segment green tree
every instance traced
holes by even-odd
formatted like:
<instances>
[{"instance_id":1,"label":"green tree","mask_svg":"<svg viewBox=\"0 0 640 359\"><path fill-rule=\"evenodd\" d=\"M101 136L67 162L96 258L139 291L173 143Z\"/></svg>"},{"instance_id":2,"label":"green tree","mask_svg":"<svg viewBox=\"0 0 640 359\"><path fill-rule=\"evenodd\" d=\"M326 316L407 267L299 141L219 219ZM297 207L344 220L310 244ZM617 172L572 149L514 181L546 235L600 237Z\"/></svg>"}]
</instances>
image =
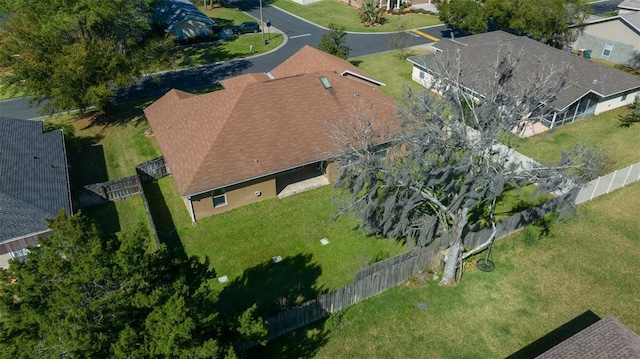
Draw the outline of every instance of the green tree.
<instances>
[{"instance_id":1,"label":"green tree","mask_svg":"<svg viewBox=\"0 0 640 359\"><path fill-rule=\"evenodd\" d=\"M163 56L170 42L164 41L160 31L155 38L149 20L153 7L157 0L130 0L112 1L90 0L61 0L41 1L19 0L0 0L0 12L4 14L5 20L0 28L0 59L9 70L0 79L5 90L22 92L33 97L34 102L50 100L44 111L49 113L58 111L80 109L96 106L98 110L105 111L115 95L115 88L133 83L135 77L141 74L149 59Z\"/></svg>"},{"instance_id":2,"label":"green tree","mask_svg":"<svg viewBox=\"0 0 640 359\"><path fill-rule=\"evenodd\" d=\"M320 42L318 46L318 49L343 59L347 59L349 55L350 48L346 44L346 34L344 31L344 27L339 27L333 24L329 24L329 31L321 36Z\"/></svg>"},{"instance_id":3,"label":"green tree","mask_svg":"<svg viewBox=\"0 0 640 359\"><path fill-rule=\"evenodd\" d=\"M620 127L630 127L634 123L640 123L640 96L636 96L634 103L630 105L628 113L624 115L620 115L618 118Z\"/></svg>"},{"instance_id":4,"label":"green tree","mask_svg":"<svg viewBox=\"0 0 640 359\"><path fill-rule=\"evenodd\" d=\"M4 357L21 357L21 352L46 357L119 357L126 358L173 357L208 358L220 356L232 349L223 335L229 327L215 310L216 295L208 283L215 275L207 260L201 261L196 258L178 258L165 248L152 252L148 251L148 233L142 225L135 231L120 238L109 237L102 234L80 214L68 217L62 212L50 224L53 234L30 251L25 262L12 261L8 269L0 273L0 343Z\"/></svg>"},{"instance_id":5,"label":"green tree","mask_svg":"<svg viewBox=\"0 0 640 359\"><path fill-rule=\"evenodd\" d=\"M373 26L382 24L383 20L383 13L378 4L378 1L374 0L365 0L362 5L359 11L359 17L362 23L366 26Z\"/></svg>"},{"instance_id":6,"label":"green tree","mask_svg":"<svg viewBox=\"0 0 640 359\"><path fill-rule=\"evenodd\" d=\"M527 35L537 40L560 48L575 40L576 31L569 26L583 23L590 13L589 4L581 0L537 0L533 1L505 0L449 0L438 2L439 16L443 22L467 32L474 34L485 32L488 28L488 20L492 21L494 25L503 30Z\"/></svg>"}]
</instances>

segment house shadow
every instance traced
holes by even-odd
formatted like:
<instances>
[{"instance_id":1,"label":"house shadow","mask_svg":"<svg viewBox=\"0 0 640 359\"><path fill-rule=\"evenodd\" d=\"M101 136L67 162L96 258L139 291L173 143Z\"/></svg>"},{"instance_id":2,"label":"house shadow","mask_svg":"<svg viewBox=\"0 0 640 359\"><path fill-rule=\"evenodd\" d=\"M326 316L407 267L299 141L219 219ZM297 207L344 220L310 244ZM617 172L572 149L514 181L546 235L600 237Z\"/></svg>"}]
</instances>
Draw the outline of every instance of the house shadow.
<instances>
[{"instance_id":1,"label":"house shadow","mask_svg":"<svg viewBox=\"0 0 640 359\"><path fill-rule=\"evenodd\" d=\"M587 309L587 311L578 316L523 348L509 356L505 359L523 359L534 358L540 355L574 335L602 319L591 311Z\"/></svg>"},{"instance_id":2,"label":"house shadow","mask_svg":"<svg viewBox=\"0 0 640 359\"><path fill-rule=\"evenodd\" d=\"M103 138L100 134L95 136L78 137L67 139L66 141L69 169L70 180L72 189L77 189L86 185L108 181L108 173L103 146L97 143Z\"/></svg>"},{"instance_id":3,"label":"house shadow","mask_svg":"<svg viewBox=\"0 0 640 359\"><path fill-rule=\"evenodd\" d=\"M218 301L218 311L225 316L235 317L254 304L257 304L258 314L265 319L287 308L295 306L308 300L316 298L322 289L316 287L316 282L322 271L320 266L312 260L312 253L283 257L279 262L269 260L247 269L241 275L225 285L220 293Z\"/></svg>"},{"instance_id":4,"label":"house shadow","mask_svg":"<svg viewBox=\"0 0 640 359\"><path fill-rule=\"evenodd\" d=\"M175 256L181 259L186 259L187 255L180 239L171 213L167 205L163 194L158 184L157 179L143 184L143 188L144 194L149 204L151 215L153 219L160 243L166 245L167 249L175 254Z\"/></svg>"}]
</instances>

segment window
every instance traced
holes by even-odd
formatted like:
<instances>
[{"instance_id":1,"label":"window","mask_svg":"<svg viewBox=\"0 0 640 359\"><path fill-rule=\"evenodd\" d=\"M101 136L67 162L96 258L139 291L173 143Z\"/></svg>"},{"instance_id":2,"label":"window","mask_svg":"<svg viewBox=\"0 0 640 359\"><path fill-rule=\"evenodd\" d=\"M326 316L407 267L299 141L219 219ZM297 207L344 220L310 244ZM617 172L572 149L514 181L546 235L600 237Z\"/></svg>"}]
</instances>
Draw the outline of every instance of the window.
<instances>
[{"instance_id":1,"label":"window","mask_svg":"<svg viewBox=\"0 0 640 359\"><path fill-rule=\"evenodd\" d=\"M627 94L625 94L621 97L621 101L626 101L627 97Z\"/></svg>"},{"instance_id":2,"label":"window","mask_svg":"<svg viewBox=\"0 0 640 359\"><path fill-rule=\"evenodd\" d=\"M420 71L419 76L420 79L424 79L425 78L425 74L424 71Z\"/></svg>"},{"instance_id":3,"label":"window","mask_svg":"<svg viewBox=\"0 0 640 359\"><path fill-rule=\"evenodd\" d=\"M610 56L611 53L613 48L613 44L607 42L605 45L603 52L603 56Z\"/></svg>"},{"instance_id":4,"label":"window","mask_svg":"<svg viewBox=\"0 0 640 359\"><path fill-rule=\"evenodd\" d=\"M224 189L220 189L215 191L214 191L212 196L213 198L213 204L214 208L220 207L226 205L227 201L226 194Z\"/></svg>"},{"instance_id":5,"label":"window","mask_svg":"<svg viewBox=\"0 0 640 359\"><path fill-rule=\"evenodd\" d=\"M380 160L385 159L388 157L388 148L384 147L386 148L383 148L376 150L375 154L376 158Z\"/></svg>"},{"instance_id":6,"label":"window","mask_svg":"<svg viewBox=\"0 0 640 359\"><path fill-rule=\"evenodd\" d=\"M11 258L20 260L21 261L25 258L30 251L26 248L24 248L17 251L15 251L10 253Z\"/></svg>"}]
</instances>

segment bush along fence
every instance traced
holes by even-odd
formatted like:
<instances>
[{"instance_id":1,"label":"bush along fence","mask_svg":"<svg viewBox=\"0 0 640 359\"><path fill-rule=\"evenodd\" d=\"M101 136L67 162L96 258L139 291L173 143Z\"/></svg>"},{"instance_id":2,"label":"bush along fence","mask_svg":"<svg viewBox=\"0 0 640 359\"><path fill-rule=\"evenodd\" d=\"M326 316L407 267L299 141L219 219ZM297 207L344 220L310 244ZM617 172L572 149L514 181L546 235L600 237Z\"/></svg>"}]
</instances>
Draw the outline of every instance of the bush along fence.
<instances>
[{"instance_id":1,"label":"bush along fence","mask_svg":"<svg viewBox=\"0 0 640 359\"><path fill-rule=\"evenodd\" d=\"M442 251L448 247L447 242L440 239L425 247L418 247L401 254L373 264L358 271L355 277L355 282L347 286L322 295L301 305L286 310L268 319L269 332L268 339L272 339L321 319L328 317L331 313L335 313L401 284L410 278L426 270L440 269L443 263L443 256ZM573 193L568 193L516 214L498 223L496 227L497 231L496 238L503 238L512 234L526 226L555 211L560 210L565 206L571 206ZM482 230L465 234L465 247L476 247L486 241L491 236L492 228L487 228Z\"/></svg>"},{"instance_id":2,"label":"bush along fence","mask_svg":"<svg viewBox=\"0 0 640 359\"><path fill-rule=\"evenodd\" d=\"M169 175L170 171L163 157L159 157L136 166L136 175L112 181L93 184L85 186L73 192L74 208L84 208L124 199L137 195L141 195L150 225L153 234L158 248L160 247L160 242L147 198L146 198L142 184Z\"/></svg>"}]
</instances>

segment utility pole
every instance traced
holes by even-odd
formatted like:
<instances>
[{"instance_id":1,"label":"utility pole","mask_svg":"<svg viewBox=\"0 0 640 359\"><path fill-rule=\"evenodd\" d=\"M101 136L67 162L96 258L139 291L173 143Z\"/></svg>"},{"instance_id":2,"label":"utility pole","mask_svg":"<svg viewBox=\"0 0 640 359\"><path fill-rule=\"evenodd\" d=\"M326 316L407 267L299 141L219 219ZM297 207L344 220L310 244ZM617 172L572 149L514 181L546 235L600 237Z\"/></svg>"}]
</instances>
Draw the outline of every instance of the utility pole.
<instances>
[{"instance_id":1,"label":"utility pole","mask_svg":"<svg viewBox=\"0 0 640 359\"><path fill-rule=\"evenodd\" d=\"M262 44L264 45L266 44L264 36L264 30L263 32L264 27L263 16L262 4L262 0L259 0L260 14L260 28L262 39Z\"/></svg>"}]
</instances>

